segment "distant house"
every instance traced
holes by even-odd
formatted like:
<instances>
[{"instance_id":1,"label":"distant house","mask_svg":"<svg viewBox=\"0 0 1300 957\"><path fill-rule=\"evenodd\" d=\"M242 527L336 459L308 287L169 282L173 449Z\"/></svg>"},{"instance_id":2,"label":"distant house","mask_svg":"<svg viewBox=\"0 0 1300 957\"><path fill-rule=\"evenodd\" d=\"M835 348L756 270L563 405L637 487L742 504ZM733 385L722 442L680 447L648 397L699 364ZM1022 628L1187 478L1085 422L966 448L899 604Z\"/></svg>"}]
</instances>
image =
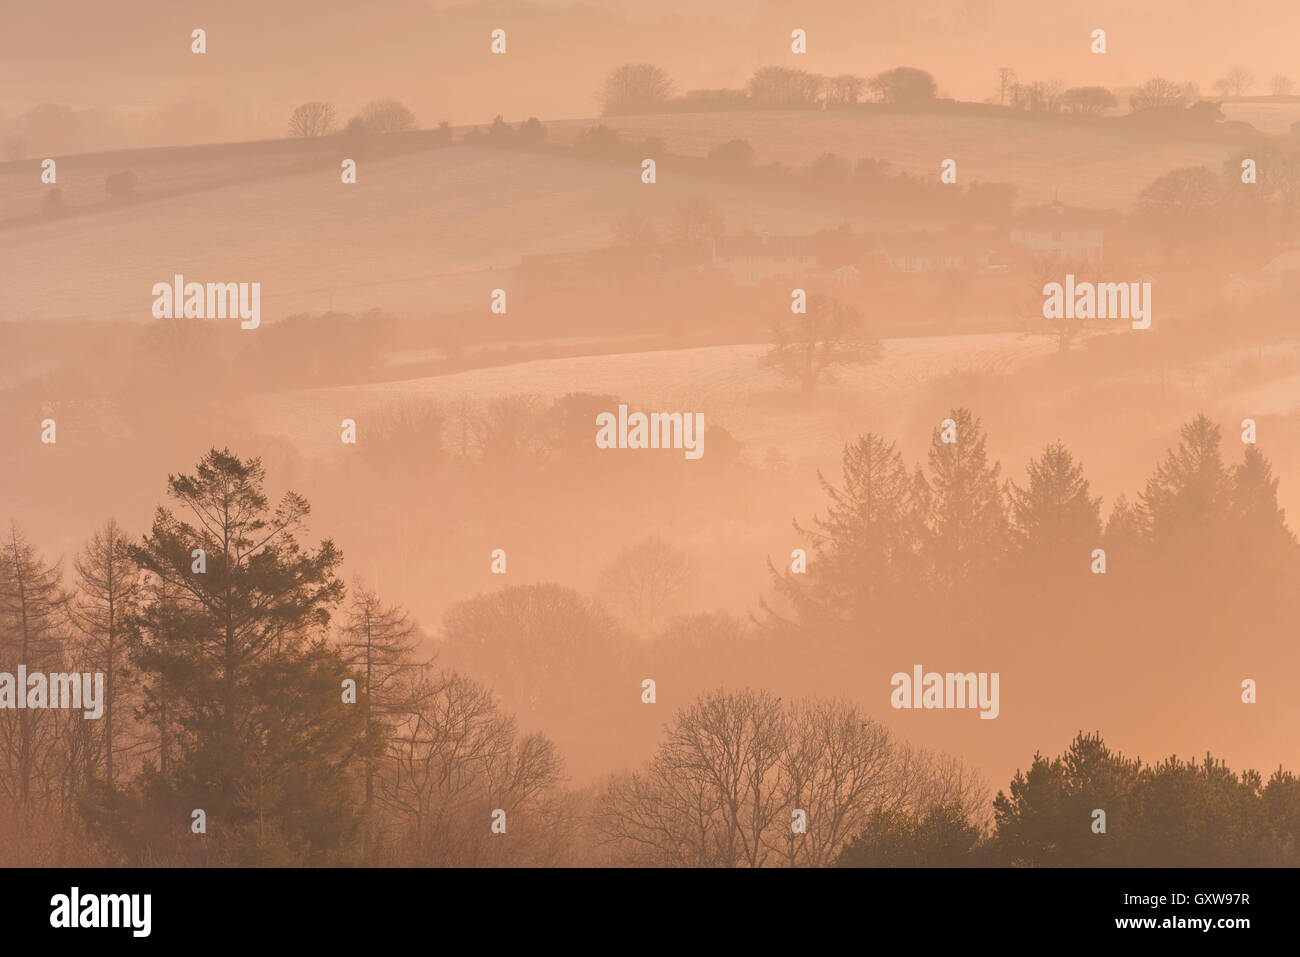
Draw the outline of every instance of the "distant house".
<instances>
[{"instance_id":1,"label":"distant house","mask_svg":"<svg viewBox=\"0 0 1300 957\"><path fill-rule=\"evenodd\" d=\"M1300 295L1300 248L1293 248L1283 252L1256 271L1249 275L1232 274L1224 290L1224 296L1227 301L1236 305L1243 305L1264 296L1284 293L1290 296Z\"/></svg>"},{"instance_id":2,"label":"distant house","mask_svg":"<svg viewBox=\"0 0 1300 957\"><path fill-rule=\"evenodd\" d=\"M1090 263L1101 260L1104 239L1103 216L1093 211L1067 207L1057 201L1049 205L1030 207L1021 210L1014 219L1011 228L1010 241L1013 246L1020 247L1033 255Z\"/></svg>"},{"instance_id":3,"label":"distant house","mask_svg":"<svg viewBox=\"0 0 1300 957\"><path fill-rule=\"evenodd\" d=\"M994 257L994 237L989 231L918 231L880 235L877 241L876 251L891 269L907 272L980 271L986 269Z\"/></svg>"},{"instance_id":4,"label":"distant house","mask_svg":"<svg viewBox=\"0 0 1300 957\"><path fill-rule=\"evenodd\" d=\"M730 272L741 285L751 285L766 280L803 278L816 269L818 260L816 249L811 237L778 237L752 235L748 236L724 236L714 240L712 254L713 266Z\"/></svg>"}]
</instances>

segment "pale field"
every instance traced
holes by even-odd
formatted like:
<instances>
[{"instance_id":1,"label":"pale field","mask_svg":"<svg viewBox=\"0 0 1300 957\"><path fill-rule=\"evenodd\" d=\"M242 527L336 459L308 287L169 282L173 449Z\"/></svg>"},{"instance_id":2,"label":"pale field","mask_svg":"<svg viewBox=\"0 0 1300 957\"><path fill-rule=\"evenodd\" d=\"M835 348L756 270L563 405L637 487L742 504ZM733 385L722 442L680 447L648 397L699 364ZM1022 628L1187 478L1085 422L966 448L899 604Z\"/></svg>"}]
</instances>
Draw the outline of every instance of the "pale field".
<instances>
[{"instance_id":1,"label":"pale field","mask_svg":"<svg viewBox=\"0 0 1300 957\"><path fill-rule=\"evenodd\" d=\"M356 419L361 443L367 427L397 406L430 403L453 417L462 400L476 407L496 397L529 393L549 397L580 391L616 396L634 411L704 412L706 424L724 427L743 444L751 463L760 464L771 450L802 469L833 466L843 446L870 430L899 441L906 456L921 458L930 433L929 416L963 403L988 418L993 453L1018 468L1046 442L1062 437L1081 454L1107 503L1120 491L1131 495L1164 450L1177 442L1178 427L1202 411L1224 427L1225 460L1235 462L1238 423L1246 416L1261 421L1260 441L1281 479L1282 506L1300 511L1300 449L1287 422L1300 414L1300 344L1278 343L1260 348L1236 348L1197 360L1060 379L1050 364L1058 347L1051 337L1016 332L884 339L879 361L837 369L837 380L810 397L757 362L770 346L750 344L544 359L430 377L355 386L298 390L256 397L257 416L267 434L284 436L309 458L340 455L339 422L347 416ZM1124 335L1124 330L1095 330L1086 337ZM1122 398L1117 406L1105 397L1113 390Z\"/></svg>"},{"instance_id":2,"label":"pale field","mask_svg":"<svg viewBox=\"0 0 1300 957\"><path fill-rule=\"evenodd\" d=\"M655 186L641 184L639 163L618 164L486 149L452 148L359 164L358 184L343 186L335 169L263 179L87 215L0 230L0 262L4 262L6 295L0 319L115 318L150 320L153 284L181 272L188 280L261 282L263 321L303 311L384 309L414 315L485 305L496 272L515 267L523 255L591 250L609 245L617 216L633 209L666 225L685 196L705 192L721 211L728 232L750 228L778 233L808 233L846 221L860 229L880 225L869 217L848 215L835 202L664 170Z\"/></svg>"},{"instance_id":3,"label":"pale field","mask_svg":"<svg viewBox=\"0 0 1300 957\"><path fill-rule=\"evenodd\" d=\"M937 178L942 159L953 158L957 162L959 182L984 181L1010 182L1018 186L1017 204L1045 203L1058 196L1065 203L1102 208L1125 208L1154 180L1173 169L1204 165L1217 169L1233 150L1225 144L1184 140L1102 126L1026 121L979 115L879 114L832 111L758 111L734 113L669 114L551 122L547 138L560 143L602 122L631 139L660 136L669 151L689 155L703 155L732 138L749 140L759 164L775 161L799 167L830 151L852 162L867 157L889 161L897 170Z\"/></svg>"},{"instance_id":4,"label":"pale field","mask_svg":"<svg viewBox=\"0 0 1300 957\"><path fill-rule=\"evenodd\" d=\"M1247 122L1266 133L1287 133L1293 123L1300 121L1300 102L1229 102L1221 104L1223 112L1227 120Z\"/></svg>"},{"instance_id":5,"label":"pale field","mask_svg":"<svg viewBox=\"0 0 1300 957\"><path fill-rule=\"evenodd\" d=\"M230 180L275 175L301 168L310 146L294 139L270 143L216 145L205 151L187 147L118 151L64 157L55 155L58 186L68 207L100 203L109 199L105 183L108 176L129 170L137 175L137 190L142 193L161 193L207 188ZM0 165L0 221L39 214L42 200L52 186L41 182L40 159L35 158Z\"/></svg>"},{"instance_id":6,"label":"pale field","mask_svg":"<svg viewBox=\"0 0 1300 957\"><path fill-rule=\"evenodd\" d=\"M770 345L743 344L711 347L547 359L431 377L358 386L303 390L259 397L257 405L269 432L287 435L307 455L324 455L339 451L338 423L342 416L356 417L361 431L366 417L400 402L419 401L451 406L464 397L477 404L498 396L525 393L553 397L573 392L612 394L642 411L702 411L707 422L725 427L751 450L779 449L786 457L819 456L857 437L857 431L826 416L824 408L801 400L797 388L757 363ZM881 359L868 365L845 367L837 372L836 395L850 393L892 411L900 423L916 390L937 377L959 371L1004 372L1056 350L1050 338L998 332L994 334L884 339Z\"/></svg>"}]
</instances>

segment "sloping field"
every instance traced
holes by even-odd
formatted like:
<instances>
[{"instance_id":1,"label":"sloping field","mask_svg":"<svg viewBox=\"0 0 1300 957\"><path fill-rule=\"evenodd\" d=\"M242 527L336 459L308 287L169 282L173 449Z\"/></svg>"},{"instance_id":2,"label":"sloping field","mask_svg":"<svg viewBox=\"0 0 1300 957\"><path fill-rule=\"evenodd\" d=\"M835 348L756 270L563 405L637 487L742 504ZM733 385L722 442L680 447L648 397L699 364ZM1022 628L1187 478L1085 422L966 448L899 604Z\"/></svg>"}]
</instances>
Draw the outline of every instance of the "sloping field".
<instances>
[{"instance_id":1,"label":"sloping field","mask_svg":"<svg viewBox=\"0 0 1300 957\"><path fill-rule=\"evenodd\" d=\"M501 395L528 393L550 396L579 392L612 394L645 411L704 411L706 420L725 427L750 448L778 447L789 455L833 450L849 437L817 410L797 400L798 389L757 363L770 346L761 343L712 347L538 360L441 376L360 386L305 390L258 398L259 411L271 432L287 434L306 455L328 454L339 450L338 421L343 417L363 418L397 401L422 400L451 404L464 395L477 402ZM961 370L1005 371L1056 349L1050 338L1001 334L885 339L880 361L839 371L839 387L904 411L909 397L934 377ZM755 401L784 395L788 401Z\"/></svg>"},{"instance_id":2,"label":"sloping field","mask_svg":"<svg viewBox=\"0 0 1300 957\"><path fill-rule=\"evenodd\" d=\"M0 319L116 317L150 319L152 285L179 273L198 282L261 282L263 320L302 311L388 309L419 314L486 303L492 277L465 274L514 267L522 255L588 250L609 245L616 217L633 209L667 224L679 202L692 192L705 190L724 216L726 228L806 233L846 221L837 203L686 175L662 174L654 187L640 183L639 164L616 164L497 150L453 148L360 163L357 185L341 185L337 169L259 180L77 217L0 230L0 262L4 262L6 295ZM847 216L857 229L877 224Z\"/></svg>"},{"instance_id":3,"label":"sloping field","mask_svg":"<svg viewBox=\"0 0 1300 957\"><path fill-rule=\"evenodd\" d=\"M1247 122L1264 132L1273 133L1287 133L1293 123L1300 121L1300 102L1279 102L1239 101L1237 102L1224 102L1221 107L1225 116L1229 120Z\"/></svg>"},{"instance_id":4,"label":"sloping field","mask_svg":"<svg viewBox=\"0 0 1300 957\"><path fill-rule=\"evenodd\" d=\"M1165 172L1182 167L1208 165L1216 169L1233 149L1225 144L1193 141L1107 127L1026 121L974 115L918 114L914 115L811 111L669 114L548 123L548 139L561 143L601 121L630 138L662 137L668 150L687 155L705 155L713 148L732 139L746 139L754 149L756 161L803 165L829 151L854 162L866 157L886 160L899 170L936 177L943 158L957 160L959 181L1007 181L1019 186L1018 204L1050 202L1057 195L1064 203L1106 208L1127 208L1142 189Z\"/></svg>"},{"instance_id":5,"label":"sloping field","mask_svg":"<svg viewBox=\"0 0 1300 957\"><path fill-rule=\"evenodd\" d=\"M222 182L277 174L300 168L322 144L314 141L288 139L262 142L219 144L210 146L120 150L63 157L56 154L57 185L67 206L73 207L105 202L109 198L104 181L111 175L130 171L137 176L137 190L142 193L163 193L203 188ZM0 164L0 221L39 214L42 200L52 187L41 181L41 159Z\"/></svg>"}]
</instances>

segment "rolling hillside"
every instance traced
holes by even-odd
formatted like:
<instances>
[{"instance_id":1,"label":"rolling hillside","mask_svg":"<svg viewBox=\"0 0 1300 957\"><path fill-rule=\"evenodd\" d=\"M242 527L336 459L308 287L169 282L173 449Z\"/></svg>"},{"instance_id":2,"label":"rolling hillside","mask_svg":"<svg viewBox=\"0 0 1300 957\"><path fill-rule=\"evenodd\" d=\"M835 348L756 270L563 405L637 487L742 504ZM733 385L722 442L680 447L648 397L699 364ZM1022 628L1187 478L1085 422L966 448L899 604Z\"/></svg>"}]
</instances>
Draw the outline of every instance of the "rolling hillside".
<instances>
[{"instance_id":1,"label":"rolling hillside","mask_svg":"<svg viewBox=\"0 0 1300 957\"><path fill-rule=\"evenodd\" d=\"M698 156L731 139L745 139L754 147L756 163L779 162L793 166L804 165L828 151L854 162L865 157L885 160L901 171L936 177L943 158L957 160L959 181L1008 181L1018 186L1018 204L1046 203L1056 196L1068 204L1107 208L1126 208L1143 188L1164 173L1180 167L1208 165L1216 169L1233 149L1221 143L1201 142L1112 127L1022 120L990 116L942 114L886 114L831 111L757 111L737 113L694 113L606 118L603 122L632 139L659 135L671 152ZM553 141L575 136L593 122L584 120L547 124Z\"/></svg>"},{"instance_id":2,"label":"rolling hillside","mask_svg":"<svg viewBox=\"0 0 1300 957\"><path fill-rule=\"evenodd\" d=\"M723 214L727 231L809 232L849 221L858 229L881 224L846 215L836 203L686 175L663 174L653 187L640 183L638 166L475 148L452 148L360 163L357 185L341 185L336 167L271 177L88 214L0 230L0 257L8 271L3 319L150 318L152 284L180 272L193 281L260 281L263 321L301 311L388 309L419 314L486 303L493 277L474 274L512 268L522 255L587 250L609 245L617 216L634 209L666 225L678 204L690 193L705 190ZM75 178L68 172L59 182L75 189Z\"/></svg>"}]
</instances>

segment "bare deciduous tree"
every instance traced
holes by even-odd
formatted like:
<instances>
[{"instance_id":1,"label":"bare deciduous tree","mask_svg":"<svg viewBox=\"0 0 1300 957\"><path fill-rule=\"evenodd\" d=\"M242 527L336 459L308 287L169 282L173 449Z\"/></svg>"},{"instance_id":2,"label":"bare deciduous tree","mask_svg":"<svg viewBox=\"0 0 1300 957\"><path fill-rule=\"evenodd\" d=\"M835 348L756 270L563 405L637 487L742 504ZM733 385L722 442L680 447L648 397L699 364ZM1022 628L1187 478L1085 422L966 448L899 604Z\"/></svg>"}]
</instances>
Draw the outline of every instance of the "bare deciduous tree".
<instances>
[{"instance_id":1,"label":"bare deciduous tree","mask_svg":"<svg viewBox=\"0 0 1300 957\"><path fill-rule=\"evenodd\" d=\"M1243 96L1254 85L1256 77L1253 73L1246 69L1238 66L1233 68L1214 84L1214 89L1223 96Z\"/></svg>"},{"instance_id":2,"label":"bare deciduous tree","mask_svg":"<svg viewBox=\"0 0 1300 957\"><path fill-rule=\"evenodd\" d=\"M651 628L674 611L674 604L688 593L694 581L694 570L688 554L661 538L646 538L622 550L603 570L598 581L598 591L604 601L637 625Z\"/></svg>"},{"instance_id":3,"label":"bare deciduous tree","mask_svg":"<svg viewBox=\"0 0 1300 957\"><path fill-rule=\"evenodd\" d=\"M724 226L723 216L714 203L704 194L695 193L687 196L676 208L672 225L673 236L676 241L683 244L710 242L722 234Z\"/></svg>"},{"instance_id":4,"label":"bare deciduous tree","mask_svg":"<svg viewBox=\"0 0 1300 957\"><path fill-rule=\"evenodd\" d=\"M377 795L388 815L389 856L397 863L474 865L495 863L552 864L564 842L566 810L555 791L561 779L561 761L551 741L539 732L520 737L513 718L500 712L490 691L461 674L423 672L410 681L407 712L401 716L390 740ZM491 829L494 811L504 811L509 842L495 836Z\"/></svg>"},{"instance_id":5,"label":"bare deciduous tree","mask_svg":"<svg viewBox=\"0 0 1300 957\"><path fill-rule=\"evenodd\" d=\"M1140 86L1130 97L1130 106L1133 113L1165 107L1185 105L1187 93L1185 88L1163 77L1154 77Z\"/></svg>"},{"instance_id":6,"label":"bare deciduous tree","mask_svg":"<svg viewBox=\"0 0 1300 957\"><path fill-rule=\"evenodd\" d=\"M324 136L331 132L336 118L336 112L332 103L313 101L298 106L291 115L288 128L289 136L297 138L306 138Z\"/></svg>"},{"instance_id":7,"label":"bare deciduous tree","mask_svg":"<svg viewBox=\"0 0 1300 957\"><path fill-rule=\"evenodd\" d=\"M812 700L783 706L770 692L747 689L737 692L714 691L677 714L664 742L645 768L613 779L596 804L595 825L600 841L616 863L667 866L819 866L831 863L843 845L862 829L875 807L925 809L937 803L952 802L969 814L978 814L987 801L981 784L956 762L898 744L888 731L845 702ZM806 827L795 830L798 810Z\"/></svg>"},{"instance_id":8,"label":"bare deciduous tree","mask_svg":"<svg viewBox=\"0 0 1300 957\"><path fill-rule=\"evenodd\" d=\"M139 571L129 554L129 544L115 520L111 519L96 532L73 563L78 576L79 597L72 607L73 620L84 636L85 654L91 667L104 675L103 730L102 753L105 777L111 789L116 781L115 754L119 748L114 736L118 726L115 704L121 693L119 680L127 663L127 622L134 608L139 588Z\"/></svg>"},{"instance_id":9,"label":"bare deciduous tree","mask_svg":"<svg viewBox=\"0 0 1300 957\"><path fill-rule=\"evenodd\" d=\"M752 101L756 104L767 107L808 108L817 105L821 98L825 82L824 78L807 71L783 67L769 66L758 69L751 78L748 89Z\"/></svg>"},{"instance_id":10,"label":"bare deciduous tree","mask_svg":"<svg viewBox=\"0 0 1300 957\"><path fill-rule=\"evenodd\" d=\"M372 860L373 842L372 824L375 799L375 780L379 765L378 758L388 733L388 726L403 705L401 676L404 668L411 666L415 630L407 615L399 606L385 606L374 591L367 589L358 582L354 587L352 606L344 630L341 645L349 665L361 671L365 728L364 806L363 860L368 863Z\"/></svg>"},{"instance_id":11,"label":"bare deciduous tree","mask_svg":"<svg viewBox=\"0 0 1300 957\"><path fill-rule=\"evenodd\" d=\"M603 114L625 114L651 112L663 105L672 94L673 82L663 68L647 63L627 63L615 68L606 78L598 94Z\"/></svg>"},{"instance_id":12,"label":"bare deciduous tree","mask_svg":"<svg viewBox=\"0 0 1300 957\"><path fill-rule=\"evenodd\" d=\"M400 101L393 99L381 99L371 101L365 105L360 115L362 127L366 133L383 133L404 132L415 128L416 119L413 113Z\"/></svg>"}]
</instances>

